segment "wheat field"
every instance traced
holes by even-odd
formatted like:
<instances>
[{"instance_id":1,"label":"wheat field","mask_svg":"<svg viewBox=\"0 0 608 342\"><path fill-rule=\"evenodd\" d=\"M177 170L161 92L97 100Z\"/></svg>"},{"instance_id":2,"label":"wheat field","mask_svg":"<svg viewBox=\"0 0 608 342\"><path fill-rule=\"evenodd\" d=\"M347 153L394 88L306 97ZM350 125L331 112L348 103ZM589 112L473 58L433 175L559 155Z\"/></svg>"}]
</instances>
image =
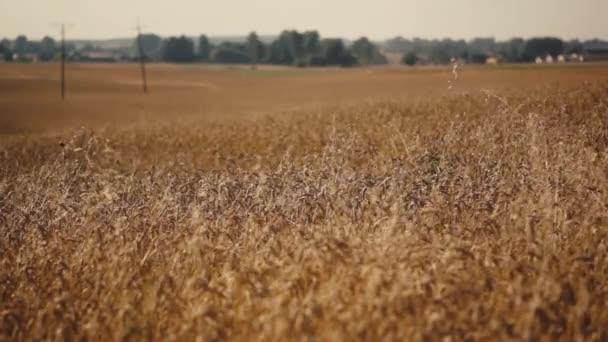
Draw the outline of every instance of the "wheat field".
<instances>
[{"instance_id":1,"label":"wheat field","mask_svg":"<svg viewBox=\"0 0 608 342\"><path fill-rule=\"evenodd\" d=\"M86 79L91 67L101 75L110 73L101 66L86 67L65 104L53 99L54 82L31 81L53 71L39 66L1 67L0 72L0 106L4 131L0 138L0 340L234 340L238 341L463 340L608 340L608 72L604 66L581 68L465 69L454 88L447 90L450 70L358 70L251 76L233 72L185 70L172 77L167 66L151 70L158 77L148 97L115 95L111 86ZM118 93L136 94L137 83L122 82ZM137 76L114 70L114 78ZM145 111L144 119L132 111Z\"/></svg>"}]
</instances>

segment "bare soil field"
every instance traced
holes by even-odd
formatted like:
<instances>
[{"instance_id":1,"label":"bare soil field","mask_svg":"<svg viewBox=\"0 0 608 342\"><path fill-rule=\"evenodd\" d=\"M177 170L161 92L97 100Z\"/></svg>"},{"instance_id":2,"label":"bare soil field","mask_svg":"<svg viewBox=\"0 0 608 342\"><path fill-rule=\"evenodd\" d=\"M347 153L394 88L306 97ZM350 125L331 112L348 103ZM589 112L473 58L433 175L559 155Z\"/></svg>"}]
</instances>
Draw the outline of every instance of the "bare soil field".
<instances>
[{"instance_id":1,"label":"bare soil field","mask_svg":"<svg viewBox=\"0 0 608 342\"><path fill-rule=\"evenodd\" d=\"M0 65L0 340L236 340L240 341L445 340L608 340L608 67L603 65L463 67L456 80L450 68L305 69L151 65L149 71L151 93L142 95L136 65L68 65L68 99L59 100L58 65Z\"/></svg>"}]
</instances>

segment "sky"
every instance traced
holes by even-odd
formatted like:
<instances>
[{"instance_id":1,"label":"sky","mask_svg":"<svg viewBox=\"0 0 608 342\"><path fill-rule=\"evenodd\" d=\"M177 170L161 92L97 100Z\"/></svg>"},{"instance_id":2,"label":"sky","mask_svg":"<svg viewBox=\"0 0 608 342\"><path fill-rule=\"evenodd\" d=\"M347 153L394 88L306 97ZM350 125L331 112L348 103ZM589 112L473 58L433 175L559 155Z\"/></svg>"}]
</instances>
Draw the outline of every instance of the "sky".
<instances>
[{"instance_id":1,"label":"sky","mask_svg":"<svg viewBox=\"0 0 608 342\"><path fill-rule=\"evenodd\" d=\"M325 37L355 38L365 36L377 40L401 36L405 37L469 39L476 36L506 39L513 37L552 36L568 39L608 38L608 25L606 19L608 12L608 0L372 0L169 0L0 0L0 37L14 38L19 34L25 34L31 39L38 39L46 35L59 37L57 23L64 22L71 24L67 37L73 39L96 39L129 37L133 35L138 16L145 30L165 36L183 34L193 36L203 33L211 36L244 35L253 30L261 34L278 34L282 29L317 30Z\"/></svg>"}]
</instances>

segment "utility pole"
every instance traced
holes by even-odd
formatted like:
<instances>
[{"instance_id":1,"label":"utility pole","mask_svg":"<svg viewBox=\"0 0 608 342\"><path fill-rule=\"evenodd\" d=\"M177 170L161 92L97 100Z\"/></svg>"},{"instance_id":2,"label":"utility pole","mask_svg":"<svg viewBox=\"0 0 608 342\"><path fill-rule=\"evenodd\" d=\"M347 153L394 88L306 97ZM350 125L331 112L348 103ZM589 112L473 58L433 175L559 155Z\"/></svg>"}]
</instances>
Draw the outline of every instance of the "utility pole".
<instances>
[{"instance_id":1,"label":"utility pole","mask_svg":"<svg viewBox=\"0 0 608 342\"><path fill-rule=\"evenodd\" d=\"M136 27L137 35L137 41L139 56L139 58L141 73L143 89L144 94L148 93L147 78L145 64L145 55L144 55L142 39L141 30L142 28L138 18Z\"/></svg>"},{"instance_id":2,"label":"utility pole","mask_svg":"<svg viewBox=\"0 0 608 342\"><path fill-rule=\"evenodd\" d=\"M65 99L66 84L65 81L65 62L66 58L65 39L65 24L61 24L61 95L62 99Z\"/></svg>"},{"instance_id":3,"label":"utility pole","mask_svg":"<svg viewBox=\"0 0 608 342\"><path fill-rule=\"evenodd\" d=\"M66 61L66 44L65 42L66 26L65 22L60 24L56 24L53 26L59 26L61 33L61 45L60 76L61 82L60 87L60 91L62 100L65 100L66 94L66 80L65 76L66 66L65 67Z\"/></svg>"}]
</instances>

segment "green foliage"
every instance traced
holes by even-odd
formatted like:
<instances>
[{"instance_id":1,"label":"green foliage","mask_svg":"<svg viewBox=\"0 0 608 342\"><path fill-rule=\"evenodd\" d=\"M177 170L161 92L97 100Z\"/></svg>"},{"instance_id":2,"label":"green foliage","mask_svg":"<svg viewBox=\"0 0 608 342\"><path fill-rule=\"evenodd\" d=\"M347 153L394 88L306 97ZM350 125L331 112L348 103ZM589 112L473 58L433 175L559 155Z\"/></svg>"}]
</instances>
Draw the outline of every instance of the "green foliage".
<instances>
[{"instance_id":1,"label":"green foliage","mask_svg":"<svg viewBox=\"0 0 608 342\"><path fill-rule=\"evenodd\" d=\"M506 42L499 43L499 50L498 54L507 60L513 62L519 62L523 61L523 52L525 47L526 41L521 38L514 38Z\"/></svg>"},{"instance_id":2,"label":"green foliage","mask_svg":"<svg viewBox=\"0 0 608 342\"><path fill-rule=\"evenodd\" d=\"M320 42L321 39L319 33L316 31L306 31L303 35L303 44L305 53L309 56L313 56L318 55L321 49Z\"/></svg>"},{"instance_id":3,"label":"green foliage","mask_svg":"<svg viewBox=\"0 0 608 342\"><path fill-rule=\"evenodd\" d=\"M142 48L145 61L146 60L157 61L161 59L162 45L163 45L161 37L155 34L141 34L133 43L132 51L135 56L139 56L138 38L141 39Z\"/></svg>"},{"instance_id":4,"label":"green foliage","mask_svg":"<svg viewBox=\"0 0 608 342\"><path fill-rule=\"evenodd\" d=\"M485 64L488 58L488 55L484 53L480 52L475 52L471 54L471 56L469 62L475 64Z\"/></svg>"},{"instance_id":5,"label":"green foliage","mask_svg":"<svg viewBox=\"0 0 608 342\"><path fill-rule=\"evenodd\" d=\"M450 63L451 59L450 55L445 46L441 45L437 45L431 50L430 57L430 61L435 64L446 64Z\"/></svg>"},{"instance_id":6,"label":"green foliage","mask_svg":"<svg viewBox=\"0 0 608 342\"><path fill-rule=\"evenodd\" d=\"M13 59L13 55L11 50L7 47L2 44L0 44L0 57L5 61L12 61Z\"/></svg>"},{"instance_id":7,"label":"green foliage","mask_svg":"<svg viewBox=\"0 0 608 342\"><path fill-rule=\"evenodd\" d=\"M524 60L529 61L533 61L537 56L543 57L549 55L555 57L560 54L564 52L564 43L561 39L555 38L547 37L545 38L535 38L528 40L525 46L523 54Z\"/></svg>"},{"instance_id":8,"label":"green foliage","mask_svg":"<svg viewBox=\"0 0 608 342\"><path fill-rule=\"evenodd\" d=\"M554 56L574 53L581 54L594 50L608 49L608 42L599 40L589 40L585 41L573 40L565 42L557 38L534 38L527 40L519 38L498 42L493 38L475 38L469 41L448 39L434 40L415 38L411 40L399 37L388 40L379 45L375 44L366 37L359 38L348 47L332 39L323 40L318 32L313 30L300 32L296 30L284 30L272 41L265 44L255 32L250 33L244 41L239 44L226 45L224 42L221 47L215 47L204 33L197 39L196 44L187 37L171 37L164 41L156 34L142 34L143 52L147 60L186 63L197 61L203 62L268 64L292 66L309 66L340 65L344 66L386 64L387 60L382 52L397 53L403 56L401 62L408 65L421 64L447 64L454 59L470 63L484 63L488 56L494 56L503 61L510 62L531 62L537 57ZM57 44L49 36L40 41L30 41L23 34L13 41L3 41L4 51L10 50L16 54L21 55L29 53L38 55L42 61L52 60L57 53ZM134 56L139 54L136 40L130 48L110 49L100 49L96 47L81 47L77 49L73 43L67 42L66 49L69 55L79 52L104 51ZM26 61L31 56L23 56Z\"/></svg>"},{"instance_id":9,"label":"green foliage","mask_svg":"<svg viewBox=\"0 0 608 342\"><path fill-rule=\"evenodd\" d=\"M230 64L247 64L251 62L251 59L246 45L237 43L226 42L221 44L214 49L211 54L211 61L215 63Z\"/></svg>"},{"instance_id":10,"label":"green foliage","mask_svg":"<svg viewBox=\"0 0 608 342\"><path fill-rule=\"evenodd\" d=\"M411 40L399 37L384 41L383 48L386 52L406 54L413 52L419 57L418 63L447 64L454 58L473 63L480 63L486 59L481 56L497 56L509 62L531 62L538 56L545 57L548 53L554 57L562 53L582 53L586 46L592 45L591 41L582 42L578 41L573 41L566 43L556 38L534 38L527 40L520 38L515 38L502 42L496 42L494 38L476 38L469 41L448 39L440 40L428 40L416 38Z\"/></svg>"},{"instance_id":11,"label":"green foliage","mask_svg":"<svg viewBox=\"0 0 608 342\"><path fill-rule=\"evenodd\" d=\"M304 67L305 66L339 65L348 66L356 64L356 59L346 50L342 41L338 39L324 40L322 41L317 31L307 31L303 33L294 30L290 31L283 31L277 39L270 44L266 51L264 62L270 64L291 65ZM376 56L371 58L380 58Z\"/></svg>"},{"instance_id":12,"label":"green foliage","mask_svg":"<svg viewBox=\"0 0 608 342\"><path fill-rule=\"evenodd\" d=\"M42 40L40 44L40 50L39 54L41 62L42 61L49 61L53 60L57 51L57 49L55 41L51 37L46 36Z\"/></svg>"},{"instance_id":13,"label":"green foliage","mask_svg":"<svg viewBox=\"0 0 608 342\"><path fill-rule=\"evenodd\" d=\"M264 62L269 64L286 65L291 65L293 62L293 58L290 53L288 46L284 42L278 39L271 43L266 53L264 58Z\"/></svg>"},{"instance_id":14,"label":"green foliage","mask_svg":"<svg viewBox=\"0 0 608 342\"><path fill-rule=\"evenodd\" d=\"M413 66L417 64L418 60L418 56L413 52L409 52L402 57L401 63L409 66Z\"/></svg>"},{"instance_id":15,"label":"green foliage","mask_svg":"<svg viewBox=\"0 0 608 342\"><path fill-rule=\"evenodd\" d=\"M430 62L437 64L448 64L454 58L461 58L464 56L468 56L467 43L463 40L459 40L457 41L449 39L445 39L440 41L433 45L430 51L429 58Z\"/></svg>"},{"instance_id":16,"label":"green foliage","mask_svg":"<svg viewBox=\"0 0 608 342\"><path fill-rule=\"evenodd\" d=\"M3 39L0 43L0 58L5 61L9 62L13 60L13 53L10 47L11 45L10 41L6 39Z\"/></svg>"},{"instance_id":17,"label":"green foliage","mask_svg":"<svg viewBox=\"0 0 608 342\"><path fill-rule=\"evenodd\" d=\"M580 54L584 52L584 45L581 41L577 40L572 40L565 43L564 48L565 52L569 54L576 53L576 54Z\"/></svg>"},{"instance_id":18,"label":"green foliage","mask_svg":"<svg viewBox=\"0 0 608 342\"><path fill-rule=\"evenodd\" d=\"M465 45L467 47L471 54L478 53L489 55L495 53L497 50L497 46L496 42L494 38L475 38Z\"/></svg>"},{"instance_id":19,"label":"green foliage","mask_svg":"<svg viewBox=\"0 0 608 342\"><path fill-rule=\"evenodd\" d=\"M357 63L356 59L349 52L345 47L343 41L340 39L325 39L321 41L321 56L323 59L322 61L323 65L328 65L351 66Z\"/></svg>"},{"instance_id":20,"label":"green foliage","mask_svg":"<svg viewBox=\"0 0 608 342\"><path fill-rule=\"evenodd\" d=\"M28 40L26 36L25 35L21 35L16 38L16 39L14 43L14 49L15 53L20 54L27 53L28 51Z\"/></svg>"},{"instance_id":21,"label":"green foliage","mask_svg":"<svg viewBox=\"0 0 608 342\"><path fill-rule=\"evenodd\" d=\"M162 60L167 62L178 63L187 63L195 61L194 46L193 41L185 36L181 36L179 37L171 37L164 41L162 48Z\"/></svg>"},{"instance_id":22,"label":"green foliage","mask_svg":"<svg viewBox=\"0 0 608 342\"><path fill-rule=\"evenodd\" d=\"M292 30L290 31L283 31L275 41L271 45L265 58L265 61L272 63L270 64L298 65L302 64L310 53L305 48L305 37L297 31Z\"/></svg>"},{"instance_id":23,"label":"green foliage","mask_svg":"<svg viewBox=\"0 0 608 342\"><path fill-rule=\"evenodd\" d=\"M263 43L259 40L257 35L255 32L251 32L247 39L247 50L250 62L254 65L258 64L264 55L265 47Z\"/></svg>"},{"instance_id":24,"label":"green foliage","mask_svg":"<svg viewBox=\"0 0 608 342\"><path fill-rule=\"evenodd\" d=\"M304 56L304 36L297 31L293 30L291 31L284 31L279 39L284 41L288 48L291 58L296 64L302 60Z\"/></svg>"},{"instance_id":25,"label":"green foliage","mask_svg":"<svg viewBox=\"0 0 608 342\"><path fill-rule=\"evenodd\" d=\"M386 64L387 60L385 56L382 55L376 45L374 44L365 37L362 37L354 42L350 50L352 54L360 65L369 65Z\"/></svg>"},{"instance_id":26,"label":"green foliage","mask_svg":"<svg viewBox=\"0 0 608 342\"><path fill-rule=\"evenodd\" d=\"M206 62L210 61L211 52L212 50L212 46L207 36L203 34L199 37L198 44L198 59L201 61Z\"/></svg>"}]
</instances>

